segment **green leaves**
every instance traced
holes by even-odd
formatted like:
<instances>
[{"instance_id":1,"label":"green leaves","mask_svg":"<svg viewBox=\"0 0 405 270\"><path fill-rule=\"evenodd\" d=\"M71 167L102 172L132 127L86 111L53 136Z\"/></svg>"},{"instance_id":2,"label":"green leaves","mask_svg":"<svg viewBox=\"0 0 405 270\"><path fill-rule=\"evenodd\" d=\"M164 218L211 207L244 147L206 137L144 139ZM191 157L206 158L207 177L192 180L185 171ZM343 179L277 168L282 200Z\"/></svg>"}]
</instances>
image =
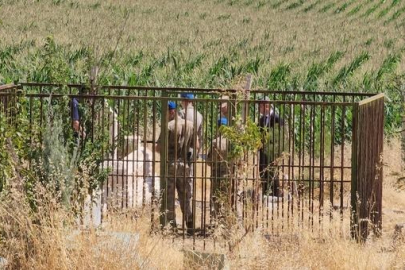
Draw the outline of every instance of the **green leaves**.
<instances>
[{"instance_id":1,"label":"green leaves","mask_svg":"<svg viewBox=\"0 0 405 270\"><path fill-rule=\"evenodd\" d=\"M348 65L342 68L337 75L332 81L332 85L336 86L340 83L344 83L349 79L358 68L360 68L362 64L363 64L370 59L370 56L368 52L363 52L358 56Z\"/></svg>"},{"instance_id":2,"label":"green leaves","mask_svg":"<svg viewBox=\"0 0 405 270\"><path fill-rule=\"evenodd\" d=\"M304 88L305 90L314 91L318 90L318 79L330 71L337 61L341 59L343 55L343 53L339 51L338 52L332 53L327 60L319 63L315 63L311 65L309 69L304 84Z\"/></svg>"},{"instance_id":3,"label":"green leaves","mask_svg":"<svg viewBox=\"0 0 405 270\"><path fill-rule=\"evenodd\" d=\"M271 70L269 78L267 82L267 87L272 90L276 90L285 89L287 88L288 82L291 72L291 68L289 64L286 64L282 63L277 66Z\"/></svg>"},{"instance_id":4,"label":"green leaves","mask_svg":"<svg viewBox=\"0 0 405 270\"><path fill-rule=\"evenodd\" d=\"M229 126L220 126L220 132L224 137L228 139L230 146L230 150L228 155L232 160L236 160L244 157L244 155L249 153L251 154L255 152L262 147L262 135L259 128L252 120L248 118L244 124L240 115L237 115L233 122L233 125Z\"/></svg>"}]
</instances>

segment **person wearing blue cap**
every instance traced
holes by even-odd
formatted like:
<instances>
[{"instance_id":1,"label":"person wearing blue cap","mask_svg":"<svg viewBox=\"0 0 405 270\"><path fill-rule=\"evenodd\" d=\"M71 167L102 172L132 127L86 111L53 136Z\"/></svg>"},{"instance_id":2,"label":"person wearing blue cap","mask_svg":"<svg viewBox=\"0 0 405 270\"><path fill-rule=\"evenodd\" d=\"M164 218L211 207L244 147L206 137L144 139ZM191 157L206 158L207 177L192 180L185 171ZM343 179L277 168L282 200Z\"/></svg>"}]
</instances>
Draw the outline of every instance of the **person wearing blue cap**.
<instances>
[{"instance_id":1,"label":"person wearing blue cap","mask_svg":"<svg viewBox=\"0 0 405 270\"><path fill-rule=\"evenodd\" d=\"M274 151L275 147L276 149L279 147L274 145L274 140L270 140L266 141L264 139L263 143L264 147L259 151L259 169L261 178L263 195L268 195L271 193L272 195L277 197L282 196L282 190L280 189L280 185L275 173L276 169L274 169L276 157ZM278 135L280 127L284 125L284 120L276 113L272 104L270 104L270 99L266 96L261 99L261 101L259 104L259 110L260 116L258 124L263 135L267 134L268 136L272 136L273 134ZM268 169L270 165L271 169Z\"/></svg>"},{"instance_id":2,"label":"person wearing blue cap","mask_svg":"<svg viewBox=\"0 0 405 270\"><path fill-rule=\"evenodd\" d=\"M176 102L168 101L168 111L167 140L167 159L168 163L167 180L167 209L166 218L171 225L176 231L175 200L175 190L177 190L180 205L187 228L188 233L192 232L194 225L190 202L191 199L192 189L190 174L190 167L187 161L187 156L190 148L198 147L198 141L194 143L193 137L194 131L193 123L181 118L177 115ZM163 139L161 134L156 144L156 151L160 153L161 147L161 143Z\"/></svg>"},{"instance_id":3,"label":"person wearing blue cap","mask_svg":"<svg viewBox=\"0 0 405 270\"><path fill-rule=\"evenodd\" d=\"M228 141L220 132L217 138L213 140L207 156L207 160L206 161L209 166L211 166L211 201L213 205L212 210L212 214L214 218L220 218L224 216L223 209L222 205L227 202L227 193L229 185L229 180L228 176L230 167L227 161L228 145ZM219 128L222 126L228 126L228 121L226 117L221 117L217 122Z\"/></svg>"},{"instance_id":4,"label":"person wearing blue cap","mask_svg":"<svg viewBox=\"0 0 405 270\"><path fill-rule=\"evenodd\" d=\"M175 110L177 107L176 103L172 101L170 101L168 102L168 106L169 112L171 110Z\"/></svg>"}]
</instances>

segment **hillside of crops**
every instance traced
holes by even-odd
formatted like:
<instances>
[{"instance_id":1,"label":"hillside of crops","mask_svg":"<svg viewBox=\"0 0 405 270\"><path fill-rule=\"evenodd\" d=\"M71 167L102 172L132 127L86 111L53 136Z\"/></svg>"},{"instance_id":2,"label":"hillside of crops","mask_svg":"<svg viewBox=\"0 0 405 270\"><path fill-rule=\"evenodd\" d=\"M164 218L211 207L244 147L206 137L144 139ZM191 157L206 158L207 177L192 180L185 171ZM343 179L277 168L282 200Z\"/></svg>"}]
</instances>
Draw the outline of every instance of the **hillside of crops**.
<instances>
[{"instance_id":1,"label":"hillside of crops","mask_svg":"<svg viewBox=\"0 0 405 270\"><path fill-rule=\"evenodd\" d=\"M233 191L243 188L239 197L225 223L208 224L213 233L186 236L185 232L156 226L167 211L167 184L171 178L167 164L172 161L158 153L155 139L162 137L165 142L166 128L160 129L165 118L164 102L155 101L162 91L137 90L131 93L155 97L115 97L129 91L97 89L115 95L109 98L89 97L80 102L80 123L75 131L72 97L36 95L26 96L18 89L18 98L0 92L0 269L203 269L186 265L187 248L225 254L230 269L405 269L405 158L400 149L405 145L398 137L404 115L405 93L405 1L396 0L65 0L0 0L0 84L30 82L90 84L91 69L99 67L96 84L105 85L201 87L208 88L243 88L247 74L253 74L252 89L386 93L384 151L380 154L369 146L380 138L361 140L364 134L353 128L354 116L358 111L346 103L336 107L303 105L288 101L300 95L268 94L274 99L284 96L284 103L273 107L286 121L263 136L263 127L237 117L241 102L229 110L227 127L217 128L218 116L223 117L223 100L196 102L197 109L204 113L202 155L195 155L192 205L195 213L207 213L193 221L201 229L208 219L213 221L218 195L214 189L215 182L229 183ZM370 212L370 216L382 214L382 230L372 234L361 244L351 237L350 231L370 221L370 217L351 223L356 218L351 202L356 196L360 206L373 204L358 195L358 172L368 170L366 189L377 190L372 183L383 173L382 210ZM259 150L266 148L275 157L276 143L280 156L266 168L279 167L271 181L282 179L285 196L274 201L262 191L256 192L256 184L264 185ZM215 148L212 138L224 134L231 138L225 161L233 174L214 178L212 167L219 161L209 162L205 154ZM130 190L141 190L145 196L147 178L160 185L162 196L151 195L149 203L142 197L142 207L129 207ZM68 93L69 87L28 87L23 90ZM91 204L102 200L100 224L86 225L96 219ZM378 158L374 166L357 166L361 154L366 159ZM248 114L259 123L260 106L251 106ZM183 211L179 194L172 204L178 211ZM311 94L310 100L321 100L321 95ZM118 194L118 200L109 200L108 194ZM179 91L175 91L162 100L172 99ZM363 130L366 135L373 127L367 124ZM348 101L345 97L322 100ZM255 178L252 185L247 181L251 173ZM182 159L183 177L187 167ZM239 153L239 160L228 156ZM351 141L359 137L362 142ZM79 86L75 91L86 89Z\"/></svg>"},{"instance_id":2,"label":"hillside of crops","mask_svg":"<svg viewBox=\"0 0 405 270\"><path fill-rule=\"evenodd\" d=\"M405 2L397 0L364 0L360 1L312 0L308 1L296 0L197 0L178 0L169 2L161 0L140 1L58 0L33 1L24 0L16 1L0 0L0 83L23 81L72 83L87 82L91 66L100 66L99 82L103 84L208 87L232 87L235 77L249 73L254 75L253 88L300 90L383 92L387 94L387 131L395 131L400 125L400 103L405 81Z\"/></svg>"}]
</instances>

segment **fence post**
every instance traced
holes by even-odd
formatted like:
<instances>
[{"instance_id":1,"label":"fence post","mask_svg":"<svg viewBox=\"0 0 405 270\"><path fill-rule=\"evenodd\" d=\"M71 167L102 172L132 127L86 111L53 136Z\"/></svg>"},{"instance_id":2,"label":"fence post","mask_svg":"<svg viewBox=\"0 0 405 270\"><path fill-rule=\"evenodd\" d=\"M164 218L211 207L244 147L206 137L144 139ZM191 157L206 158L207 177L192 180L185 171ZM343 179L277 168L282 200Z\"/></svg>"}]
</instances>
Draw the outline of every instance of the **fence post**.
<instances>
[{"instance_id":1,"label":"fence post","mask_svg":"<svg viewBox=\"0 0 405 270\"><path fill-rule=\"evenodd\" d=\"M351 185L351 202L350 225L350 230L352 238L358 239L359 234L358 213L357 204L358 200L357 195L357 189L358 173L357 175L358 167L358 162L357 158L359 138L358 133L359 129L358 118L359 105L357 102L353 107L352 130L352 162Z\"/></svg>"},{"instance_id":2,"label":"fence post","mask_svg":"<svg viewBox=\"0 0 405 270\"><path fill-rule=\"evenodd\" d=\"M242 120L245 125L247 120L249 109L249 102L248 102L250 99L250 90L252 82L252 75L250 74L248 74L246 80L246 85L244 89L243 90L243 97L242 116Z\"/></svg>"},{"instance_id":3,"label":"fence post","mask_svg":"<svg viewBox=\"0 0 405 270\"><path fill-rule=\"evenodd\" d=\"M166 90L162 90L161 110L161 131L160 154L160 189L162 190L161 201L160 214L159 212L160 218L160 224L162 228L167 225L167 180L166 178L167 174L166 170L167 152L167 114L168 102L166 98L167 94Z\"/></svg>"},{"instance_id":4,"label":"fence post","mask_svg":"<svg viewBox=\"0 0 405 270\"><path fill-rule=\"evenodd\" d=\"M97 77L98 79L99 67L97 66L93 66L90 71L90 89L91 87L90 93L93 94L99 94L96 91Z\"/></svg>"}]
</instances>

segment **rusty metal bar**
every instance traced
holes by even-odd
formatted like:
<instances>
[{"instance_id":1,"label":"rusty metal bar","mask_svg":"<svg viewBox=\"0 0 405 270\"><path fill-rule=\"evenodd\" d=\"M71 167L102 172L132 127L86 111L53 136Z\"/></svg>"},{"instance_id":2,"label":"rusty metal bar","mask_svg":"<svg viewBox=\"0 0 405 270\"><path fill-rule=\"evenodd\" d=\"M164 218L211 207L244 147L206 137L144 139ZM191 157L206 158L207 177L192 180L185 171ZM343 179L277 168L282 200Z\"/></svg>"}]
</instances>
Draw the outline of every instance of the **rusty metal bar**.
<instances>
[{"instance_id":1,"label":"rusty metal bar","mask_svg":"<svg viewBox=\"0 0 405 270\"><path fill-rule=\"evenodd\" d=\"M133 90L153 90L175 92L173 91L182 92L206 92L210 93L215 92L221 93L226 92L233 93L239 91L234 89L206 88L196 88L174 87L158 87L136 86L112 86L94 85L96 88L108 90L120 89ZM371 97L377 95L377 93L359 93L343 92L313 91L298 91L300 90L292 91L273 90L270 92L274 95L279 94L294 94L303 95L340 96L348 96L367 97ZM62 84L42 83L24 82L19 83L22 87L29 86L34 87L39 86L58 87L62 87L66 85ZM73 88L90 88L90 85L78 84L67 84L66 86ZM265 89L256 89L250 91L253 93L257 93L264 94L269 93L269 90Z\"/></svg>"}]
</instances>

